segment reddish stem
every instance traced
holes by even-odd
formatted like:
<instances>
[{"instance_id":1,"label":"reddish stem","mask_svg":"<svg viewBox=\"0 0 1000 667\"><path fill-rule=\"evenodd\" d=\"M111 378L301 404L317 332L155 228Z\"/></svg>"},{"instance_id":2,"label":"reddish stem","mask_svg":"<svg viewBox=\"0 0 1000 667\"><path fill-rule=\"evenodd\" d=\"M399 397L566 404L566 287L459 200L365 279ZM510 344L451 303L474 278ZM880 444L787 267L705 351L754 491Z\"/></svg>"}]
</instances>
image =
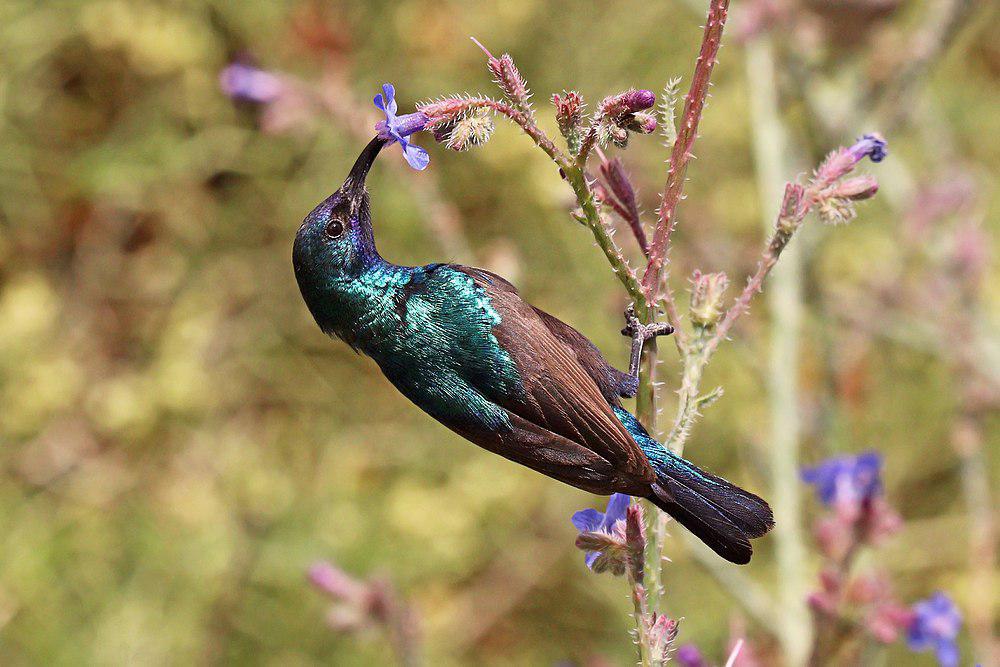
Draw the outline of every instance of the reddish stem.
<instances>
[{"instance_id":1,"label":"reddish stem","mask_svg":"<svg viewBox=\"0 0 1000 667\"><path fill-rule=\"evenodd\" d=\"M708 92L712 72L716 63L730 0L711 0L703 35L701 47L690 88L686 96L680 127L672 149L671 160L659 213L659 218L650 251L650 259L642 280L644 290L651 301L655 298L663 265L669 248L670 236L676 224L675 210L682 197L686 172L698 130L698 126Z\"/></svg>"}]
</instances>

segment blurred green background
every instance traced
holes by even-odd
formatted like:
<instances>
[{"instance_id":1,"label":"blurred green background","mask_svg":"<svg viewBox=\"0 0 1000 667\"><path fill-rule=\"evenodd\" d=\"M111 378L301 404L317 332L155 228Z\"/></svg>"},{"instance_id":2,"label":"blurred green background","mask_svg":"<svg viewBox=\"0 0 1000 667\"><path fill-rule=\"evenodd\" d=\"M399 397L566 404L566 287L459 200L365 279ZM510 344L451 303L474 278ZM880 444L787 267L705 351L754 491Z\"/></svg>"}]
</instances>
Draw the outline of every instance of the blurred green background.
<instances>
[{"instance_id":1,"label":"blurred green background","mask_svg":"<svg viewBox=\"0 0 1000 667\"><path fill-rule=\"evenodd\" d=\"M467 36L513 55L532 88L542 125L554 133L548 96L575 87L591 101L633 85L659 91L671 76L690 76L703 18L688 2L485 3L105 0L96 2L8 0L0 8L0 661L4 664L382 664L391 658L378 633L341 636L323 622L328 603L308 586L303 572L316 559L328 559L360 577L385 573L417 610L429 664L629 663L629 603L621 581L586 571L568 516L602 500L529 472L462 441L400 397L370 362L320 334L299 297L290 263L291 241L304 214L339 185L377 118L369 100L384 80L395 83L403 111L418 100L452 92L493 92L481 55ZM975 464L995 491L999 427L996 404L998 274L988 260L996 245L1000 57L993 4L981 3L903 90L895 90L898 60L935 3L902 2L869 17L854 3L778 2L735 6L680 216L671 266L675 289L684 290L691 270L724 271L740 286L763 242L762 217L777 204L758 195L746 52L755 18L774 23L782 122L791 140L790 179L863 129L887 133L892 157L875 168L883 189L850 226L832 229L813 221L802 243L804 317L798 378L804 462L874 447L885 455L887 495L907 520L902 532L868 559L895 576L900 598L911 601L941 587L982 614L996 589L976 587L969 534L996 512L990 503L974 524L962 471ZM566 215L573 199L551 164L516 128L499 121L496 136L483 148L457 155L421 136L433 159L427 173L407 173L396 150L387 150L369 180L382 254L400 264L450 260L492 269L512 279L529 300L583 330L621 367L627 344L618 334L624 296L587 231ZM698 464L767 495L769 308L761 300L708 370L707 386L722 385L727 393L696 428L686 453ZM681 641L696 641L716 660L744 617L730 596L672 539L665 580L671 615L682 618ZM219 71L237 56L296 78L299 92L266 108L234 103L219 91ZM636 137L624 156L650 215L663 181L666 152L655 137ZM843 101L871 82L890 91L870 117L853 115ZM672 414L678 366L672 345L661 345L664 421ZM766 538L746 574L772 588L773 548ZM745 631L766 656L774 641L750 622ZM934 211L958 187L960 204ZM847 6L843 14L820 12L823 4ZM815 119L823 110L835 119L821 128ZM973 455L960 446L971 427ZM889 662L911 658L895 646ZM804 527L818 511L810 498Z\"/></svg>"}]
</instances>

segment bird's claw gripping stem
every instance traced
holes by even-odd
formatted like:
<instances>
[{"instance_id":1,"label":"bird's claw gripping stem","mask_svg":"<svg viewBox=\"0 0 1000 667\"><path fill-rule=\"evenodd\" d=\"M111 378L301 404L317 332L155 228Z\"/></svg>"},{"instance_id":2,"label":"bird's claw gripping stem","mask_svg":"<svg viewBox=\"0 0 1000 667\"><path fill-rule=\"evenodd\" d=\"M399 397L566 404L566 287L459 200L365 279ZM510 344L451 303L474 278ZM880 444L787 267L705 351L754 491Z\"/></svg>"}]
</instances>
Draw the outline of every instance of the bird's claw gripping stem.
<instances>
[{"instance_id":1,"label":"bird's claw gripping stem","mask_svg":"<svg viewBox=\"0 0 1000 667\"><path fill-rule=\"evenodd\" d=\"M645 342L660 336L669 335L674 332L674 327L667 323L655 322L648 324L641 323L635 313L634 304L629 304L624 313L626 325L621 331L622 335L632 338L629 372L638 385L639 367L642 349Z\"/></svg>"}]
</instances>

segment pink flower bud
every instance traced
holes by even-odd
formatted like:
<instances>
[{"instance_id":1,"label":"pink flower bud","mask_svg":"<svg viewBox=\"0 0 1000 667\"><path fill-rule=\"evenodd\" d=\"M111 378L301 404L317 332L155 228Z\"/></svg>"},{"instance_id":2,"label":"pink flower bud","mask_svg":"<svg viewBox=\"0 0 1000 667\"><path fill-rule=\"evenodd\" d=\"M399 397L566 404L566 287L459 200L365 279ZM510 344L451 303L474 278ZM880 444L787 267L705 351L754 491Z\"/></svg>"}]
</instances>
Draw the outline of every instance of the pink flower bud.
<instances>
[{"instance_id":1,"label":"pink flower bud","mask_svg":"<svg viewBox=\"0 0 1000 667\"><path fill-rule=\"evenodd\" d=\"M836 197L841 197L856 201L868 199L874 196L877 192L879 187L877 182L872 176L860 176L845 180L836 186L831 194Z\"/></svg>"},{"instance_id":2,"label":"pink flower bud","mask_svg":"<svg viewBox=\"0 0 1000 667\"><path fill-rule=\"evenodd\" d=\"M623 93L605 98L598 107L600 114L607 117L616 118L651 108L655 105L656 97L652 91L631 89Z\"/></svg>"},{"instance_id":3,"label":"pink flower bud","mask_svg":"<svg viewBox=\"0 0 1000 667\"><path fill-rule=\"evenodd\" d=\"M333 598L348 601L359 601L365 597L367 590L365 585L351 577L340 569L327 562L317 562L308 570L308 579L317 589Z\"/></svg>"},{"instance_id":4,"label":"pink flower bud","mask_svg":"<svg viewBox=\"0 0 1000 667\"><path fill-rule=\"evenodd\" d=\"M650 627L648 633L652 659L654 664L660 664L666 661L670 652L671 646L677 635L678 629L678 622L661 614L657 614L654 621Z\"/></svg>"},{"instance_id":5,"label":"pink flower bud","mask_svg":"<svg viewBox=\"0 0 1000 667\"><path fill-rule=\"evenodd\" d=\"M703 327L711 327L718 323L722 315L723 297L729 285L728 277L723 272L703 274L699 271L694 271L692 293L689 313L691 320L695 325Z\"/></svg>"},{"instance_id":6,"label":"pink flower bud","mask_svg":"<svg viewBox=\"0 0 1000 667\"><path fill-rule=\"evenodd\" d=\"M556 117L560 130L564 136L577 129L582 121L584 105L582 96L577 91L564 91L564 95L554 94L552 97L552 102L556 110Z\"/></svg>"},{"instance_id":7,"label":"pink flower bud","mask_svg":"<svg viewBox=\"0 0 1000 667\"><path fill-rule=\"evenodd\" d=\"M427 127L424 129L432 129L437 125L451 122L470 108L470 100L459 97L453 97L417 105L417 110L423 113L427 118Z\"/></svg>"},{"instance_id":8,"label":"pink flower bud","mask_svg":"<svg viewBox=\"0 0 1000 667\"><path fill-rule=\"evenodd\" d=\"M625 529L626 543L633 557L637 557L642 558L646 546L645 525L642 507L637 503L629 506L626 513L626 525Z\"/></svg>"}]
</instances>

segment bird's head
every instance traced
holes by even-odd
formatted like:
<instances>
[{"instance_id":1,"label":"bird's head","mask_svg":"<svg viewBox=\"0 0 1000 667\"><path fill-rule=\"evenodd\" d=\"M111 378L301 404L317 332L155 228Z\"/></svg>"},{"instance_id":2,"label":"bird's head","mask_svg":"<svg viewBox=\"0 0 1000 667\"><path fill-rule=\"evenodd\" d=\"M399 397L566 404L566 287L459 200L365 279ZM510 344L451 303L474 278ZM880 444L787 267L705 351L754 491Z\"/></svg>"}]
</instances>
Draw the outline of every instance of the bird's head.
<instances>
[{"instance_id":1,"label":"bird's head","mask_svg":"<svg viewBox=\"0 0 1000 667\"><path fill-rule=\"evenodd\" d=\"M378 257L374 243L369 204L369 198L365 185L366 176L379 152L389 141L376 136L361 152L342 186L313 209L305 218L296 236L293 249L293 262L297 279L303 292L334 280L348 280L357 276Z\"/></svg>"}]
</instances>

